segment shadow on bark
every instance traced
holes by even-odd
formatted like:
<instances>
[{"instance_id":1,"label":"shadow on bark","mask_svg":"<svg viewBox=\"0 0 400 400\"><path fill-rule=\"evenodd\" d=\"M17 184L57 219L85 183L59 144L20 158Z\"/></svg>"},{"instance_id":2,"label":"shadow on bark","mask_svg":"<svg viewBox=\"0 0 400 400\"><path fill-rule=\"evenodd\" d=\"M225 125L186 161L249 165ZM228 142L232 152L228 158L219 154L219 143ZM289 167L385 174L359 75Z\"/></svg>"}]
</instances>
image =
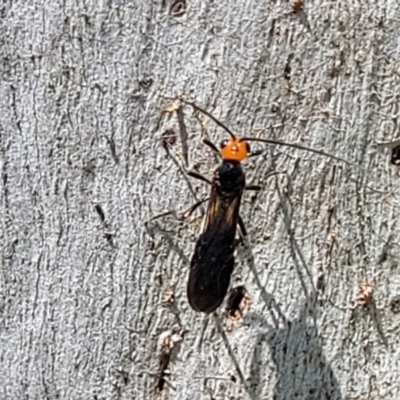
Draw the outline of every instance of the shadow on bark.
<instances>
[{"instance_id":1,"label":"shadow on bark","mask_svg":"<svg viewBox=\"0 0 400 400\"><path fill-rule=\"evenodd\" d=\"M292 320L287 319L272 295L267 292L258 275L250 246L245 246L247 262L252 272L273 323L273 326L261 315L249 313L245 318L249 323L258 325L265 330L257 336L251 361L249 377L246 383L246 389L253 400L257 399L272 398L276 400L339 400L343 398L340 389L339 384L323 352L323 347L317 330L317 300L318 294L314 286L311 273L302 254L291 227L291 219L290 212L285 206L285 200L281 195L282 207L288 235L291 254L302 287L305 295L305 301L299 312L299 317ZM273 395L262 390L270 385L270 380L274 379L274 374L276 381ZM267 370L269 364L266 359L271 357L276 369L275 373ZM269 346L269 352L265 347Z\"/></svg>"},{"instance_id":2,"label":"shadow on bark","mask_svg":"<svg viewBox=\"0 0 400 400\"><path fill-rule=\"evenodd\" d=\"M271 356L276 368L275 376L276 382L273 395L273 400L338 400L342 399L339 385L328 362L324 356L322 346L318 336L317 330L313 325L306 322L304 318L300 318L287 322L283 328L272 329L267 333L260 333L257 338L252 357L248 384L248 391L253 399L263 399L272 394L263 392L263 387L268 387L268 384L262 384L270 377L266 377L264 366L266 365L265 359ZM269 346L269 351L266 351L265 346Z\"/></svg>"},{"instance_id":3,"label":"shadow on bark","mask_svg":"<svg viewBox=\"0 0 400 400\"><path fill-rule=\"evenodd\" d=\"M263 388L271 385L266 382L272 379L277 379L272 399L278 400L338 400L342 399L339 385L327 360L323 353L323 349L315 322L315 311L312 307L316 302L311 302L308 298L300 311L298 318L291 320L287 319L271 294L267 292L261 283L255 268L254 259L250 256L248 261L263 299L273 322L272 326L262 315L250 313L245 317L244 323L258 324L264 332L259 334L256 339L250 366L249 378L244 385L252 400L270 398L271 393L264 393ZM276 368L275 373L267 370L268 360L271 356Z\"/></svg>"}]
</instances>

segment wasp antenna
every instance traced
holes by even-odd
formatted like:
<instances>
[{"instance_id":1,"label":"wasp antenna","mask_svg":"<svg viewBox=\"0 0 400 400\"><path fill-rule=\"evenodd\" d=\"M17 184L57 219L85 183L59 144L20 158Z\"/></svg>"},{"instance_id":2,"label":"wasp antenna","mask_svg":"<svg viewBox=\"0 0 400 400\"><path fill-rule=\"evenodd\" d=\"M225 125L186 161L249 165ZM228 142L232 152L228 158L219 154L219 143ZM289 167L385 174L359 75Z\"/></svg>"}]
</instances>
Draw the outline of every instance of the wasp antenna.
<instances>
[{"instance_id":1,"label":"wasp antenna","mask_svg":"<svg viewBox=\"0 0 400 400\"><path fill-rule=\"evenodd\" d=\"M214 117L214 116L204 109L203 109L195 104L196 103L186 101L182 99L180 99L181 102L185 104L189 105L195 109L195 110L199 111L210 118L211 119L219 126L225 130L227 132L228 132L232 139L236 140L236 137L234 133L224 124Z\"/></svg>"},{"instance_id":2,"label":"wasp antenna","mask_svg":"<svg viewBox=\"0 0 400 400\"><path fill-rule=\"evenodd\" d=\"M303 150L327 157L333 159L337 160L349 165L358 167L356 164L340 157L327 153L323 151L314 149L300 145L291 143L287 143L282 141L271 139L266 139L247 137L243 137L238 140L243 141L254 141L272 144L284 146L298 149Z\"/></svg>"}]
</instances>

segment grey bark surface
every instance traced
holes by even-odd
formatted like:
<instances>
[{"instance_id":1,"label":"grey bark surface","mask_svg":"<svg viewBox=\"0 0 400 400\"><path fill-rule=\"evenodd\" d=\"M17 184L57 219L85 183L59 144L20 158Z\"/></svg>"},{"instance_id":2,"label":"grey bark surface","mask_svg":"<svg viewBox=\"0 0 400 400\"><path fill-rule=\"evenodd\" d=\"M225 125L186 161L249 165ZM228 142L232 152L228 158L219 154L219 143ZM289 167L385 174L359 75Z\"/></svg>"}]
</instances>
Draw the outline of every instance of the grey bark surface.
<instances>
[{"instance_id":1,"label":"grey bark surface","mask_svg":"<svg viewBox=\"0 0 400 400\"><path fill-rule=\"evenodd\" d=\"M400 399L400 366L399 169L389 164L390 150L377 144L398 138L400 86L399 51L400 12L398 1L304 0L304 10L295 14L288 1L188 0L182 13L168 1L75 1L6 1L1 4L0 165L1 254L0 277L0 399ZM208 193L207 184L189 179L193 192L174 159L182 164L180 140L174 145L168 158L159 140L164 130L180 131L176 115L162 115L161 111L175 95L194 100L240 135L269 137L322 150L356 163L359 168L299 150L253 144L266 152L244 164L248 182L263 186L259 194L245 193L241 213L248 231L247 245L238 247L231 287L244 284L252 301L242 320L232 325L220 307L217 316L206 317L191 310L185 295L190 259L199 230L200 210L182 224L172 218L157 219L146 228L145 222L157 214L174 209L182 212ZM210 178L218 161L200 141L200 124L189 107L183 108L188 134L189 162ZM373 299L366 307L358 303L360 282L373 286ZM162 391L156 389L161 370L161 352L171 350ZM217 143L227 134L203 116L209 136ZM171 291L175 295L172 304L166 300Z\"/></svg>"}]
</instances>

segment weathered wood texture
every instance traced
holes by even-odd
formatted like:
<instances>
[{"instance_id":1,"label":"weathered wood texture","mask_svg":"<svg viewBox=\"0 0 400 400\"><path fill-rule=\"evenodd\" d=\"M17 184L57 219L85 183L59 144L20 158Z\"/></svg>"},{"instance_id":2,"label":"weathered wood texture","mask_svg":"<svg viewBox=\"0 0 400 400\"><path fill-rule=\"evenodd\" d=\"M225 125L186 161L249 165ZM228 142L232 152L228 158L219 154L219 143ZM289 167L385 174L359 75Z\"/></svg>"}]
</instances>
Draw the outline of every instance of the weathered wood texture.
<instances>
[{"instance_id":1,"label":"weathered wood texture","mask_svg":"<svg viewBox=\"0 0 400 400\"><path fill-rule=\"evenodd\" d=\"M400 399L400 365L399 170L389 164L390 152L376 144L399 136L400 66L399 55L400 9L397 1L304 0L304 12L293 13L288 1L189 0L182 15L171 15L169 1L4 1L0 7L1 20L0 147L1 160L0 399L320 399ZM248 248L239 247L232 285L245 284L252 301L244 320L229 331L225 317L207 319L189 309L186 294L189 261L199 229L197 216L182 224L172 219L158 220L146 231L144 221L169 209L184 210L196 201L179 169L160 144L161 133L169 127L179 131L176 116L160 118L165 96L180 95L197 102L237 132L276 138L324 150L356 163L362 170L302 151L266 146L265 154L246 163L247 181L263 185L258 196L246 192L241 213L248 230ZM200 142L200 125L189 108L184 109L191 167L197 161L200 170L209 177L218 162ZM172 332L182 339L172 351L163 393L156 392L162 342ZM374 286L373 301L369 307L357 306L359 280ZM227 134L207 121L208 134L218 143ZM198 199L210 190L204 183L190 180ZM175 306L167 306L164 300L170 288L175 292ZM172 153L182 149L179 140Z\"/></svg>"}]
</instances>

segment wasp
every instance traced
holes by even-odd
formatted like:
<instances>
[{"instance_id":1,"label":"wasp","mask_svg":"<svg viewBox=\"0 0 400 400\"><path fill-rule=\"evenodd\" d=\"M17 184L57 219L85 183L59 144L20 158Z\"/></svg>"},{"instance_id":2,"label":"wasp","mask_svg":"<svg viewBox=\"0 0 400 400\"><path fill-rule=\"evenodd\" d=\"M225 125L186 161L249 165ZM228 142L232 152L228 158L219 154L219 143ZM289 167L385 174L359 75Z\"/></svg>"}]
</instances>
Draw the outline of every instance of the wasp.
<instances>
[{"instance_id":1,"label":"wasp","mask_svg":"<svg viewBox=\"0 0 400 400\"><path fill-rule=\"evenodd\" d=\"M261 151L251 151L249 142L254 141L277 145L281 145L304 150L335 159L349 164L353 164L343 159L324 152L299 145L287 143L273 139L246 137L238 137L228 128L211 114L194 103L180 99L182 103L189 105L196 111L202 113L211 119L228 133L230 137L222 141L219 150L208 138L203 138L203 142L220 155L222 162L215 171L211 181L196 172L188 172L190 176L203 180L212 185L206 213L190 264L190 269L187 290L188 301L193 310L206 313L210 313L216 310L222 303L227 293L234 266L234 256L237 226L241 237L246 236L246 230L239 214L242 196L245 190L260 190L259 186L251 185L247 186L245 176L241 162L247 158L261 154ZM199 205L202 201L191 208L190 213Z\"/></svg>"},{"instance_id":2,"label":"wasp","mask_svg":"<svg viewBox=\"0 0 400 400\"><path fill-rule=\"evenodd\" d=\"M234 256L236 229L239 219L239 213L242 195L246 187L245 176L240 161L244 154L249 152L248 143L228 140L221 143L221 154L223 158L221 165L215 170L211 183L211 191L206 214L200 235L195 246L194 254L191 260L187 292L189 303L194 310L209 313L213 312L222 302L228 290L234 266Z\"/></svg>"}]
</instances>

